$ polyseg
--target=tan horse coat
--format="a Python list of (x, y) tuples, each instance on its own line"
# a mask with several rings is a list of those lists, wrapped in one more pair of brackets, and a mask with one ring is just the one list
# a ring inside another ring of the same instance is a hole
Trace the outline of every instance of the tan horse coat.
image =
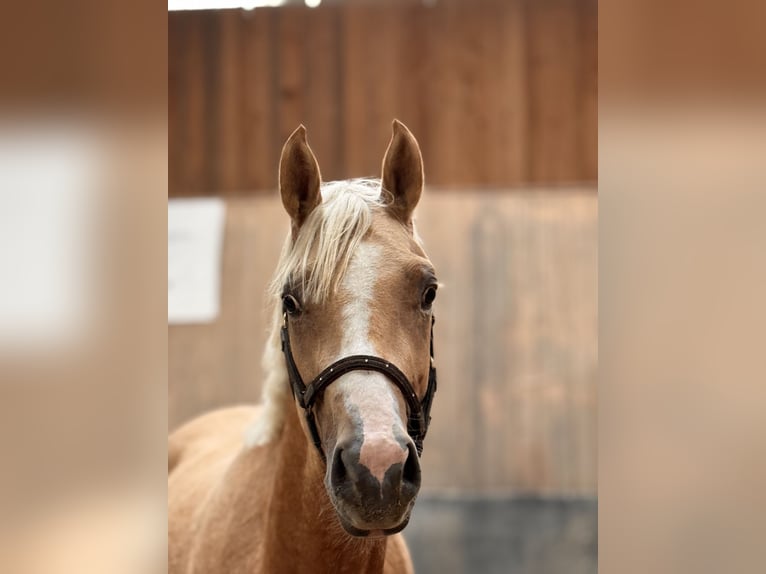
[(295, 408), (291, 404), (280, 439), (262, 446), (247, 449), (242, 443), (245, 429), (257, 414), (258, 407), (237, 407), (213, 412), (192, 421), (171, 435), (169, 445), (169, 473), (168, 574), (176, 574), (347, 573), (351, 574), (370, 573), (400, 574), (413, 572), (410, 557), (401, 535), (371, 540), (351, 537), (341, 527), (323, 484), (324, 469), (303, 432)]

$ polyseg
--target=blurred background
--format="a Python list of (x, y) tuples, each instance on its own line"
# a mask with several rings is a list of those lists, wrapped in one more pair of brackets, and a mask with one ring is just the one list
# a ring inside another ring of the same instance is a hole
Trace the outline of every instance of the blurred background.
[[(302, 120), (328, 178), (375, 174), (394, 114), (408, 123), (423, 144), (429, 190), (419, 215), (420, 227), (446, 284), (439, 297), (438, 354), (441, 384), (426, 452), (423, 494), (407, 532), (419, 572), (595, 572), (596, 490), (595, 459), (596, 3), (553, 1), (355, 2), (182, 14), (155, 2), (9, 2), (0, 23), (0, 371), (0, 572), (58, 574), (166, 571), (166, 428), (218, 404), (257, 399), (261, 380), (257, 359), (265, 327), (260, 294), (287, 223), (275, 202), (276, 155), (284, 137)], [(750, 1), (622, 0), (599, 4), (599, 372), (599, 567), (605, 574), (763, 572), (766, 561), (766, 448), (763, 334), (766, 330), (765, 194), (766, 3)], [(177, 299), (177, 270), (203, 257), (187, 249), (191, 219), (208, 234), (203, 247), (218, 247), (216, 298), (186, 302)], [(318, 73), (315, 62), (330, 49), (332, 70)]]
[(440, 382), (423, 459), (423, 488), (406, 535), (418, 573), (508, 572), (577, 574), (596, 571), (597, 517), (598, 210), (597, 205), (597, 4), (595, 0), (302, 0), (298, 2), (233, 2), (228, 9), (187, 10), (200, 2), (168, 2), (168, 128), (169, 244), (168, 423), (170, 430), (205, 410), (234, 403), (259, 401), (262, 376), (260, 358), (268, 328), (264, 292), (289, 225), (277, 193), (277, 166), (282, 143), (303, 122), (325, 180), (378, 175), (394, 117), (406, 123), (419, 141), (424, 159), (427, 189), (417, 213), (417, 226), (444, 285), (436, 305), (436, 356)]

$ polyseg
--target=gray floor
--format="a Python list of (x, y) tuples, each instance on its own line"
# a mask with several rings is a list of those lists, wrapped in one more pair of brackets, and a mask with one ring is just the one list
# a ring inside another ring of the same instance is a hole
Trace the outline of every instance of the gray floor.
[(595, 574), (597, 570), (597, 503), (596, 499), (480, 498), (473, 499), (425, 496), (417, 500), (410, 523), (404, 532), (414, 561), (417, 574)]

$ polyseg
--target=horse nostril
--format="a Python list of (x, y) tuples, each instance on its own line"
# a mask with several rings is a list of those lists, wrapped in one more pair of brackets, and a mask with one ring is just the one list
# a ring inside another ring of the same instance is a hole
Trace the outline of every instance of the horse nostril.
[(421, 475), (419, 460), (415, 446), (413, 442), (409, 440), (408, 445), (408, 454), (404, 466), (402, 474), (402, 481), (412, 485), (416, 488), (420, 487)]
[(342, 456), (343, 450), (342, 448), (337, 448), (334, 450), (331, 470), (331, 480), (332, 484), (338, 485), (347, 480), (348, 473)]

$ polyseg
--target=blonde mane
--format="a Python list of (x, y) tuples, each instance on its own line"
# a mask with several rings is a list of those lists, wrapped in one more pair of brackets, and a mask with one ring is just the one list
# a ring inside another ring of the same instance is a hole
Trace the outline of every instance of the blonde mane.
[(288, 236), (268, 292), (272, 297), (279, 298), (287, 284), (299, 290), (303, 299), (318, 303), (324, 301), (337, 287), (344, 274), (353, 251), (370, 228), (373, 210), (386, 204), (382, 198), (380, 179), (356, 179), (326, 183), (321, 187), (322, 202), (307, 218), (294, 241)]
[(281, 309), (278, 303), (287, 284), (297, 288), (304, 300), (320, 303), (336, 290), (345, 273), (354, 250), (371, 226), (373, 212), (390, 201), (390, 195), (382, 189), (379, 179), (355, 179), (324, 183), (321, 189), (322, 201), (306, 219), (296, 238), (288, 237), (283, 247), (276, 270), (268, 289), (268, 295), (274, 306), (272, 332), (265, 349), (262, 365), (266, 374), (262, 393), (263, 411), (247, 432), (246, 444), (251, 447), (268, 443), (280, 433), (284, 417), (284, 409), (289, 397), (289, 383), (280, 344)]

